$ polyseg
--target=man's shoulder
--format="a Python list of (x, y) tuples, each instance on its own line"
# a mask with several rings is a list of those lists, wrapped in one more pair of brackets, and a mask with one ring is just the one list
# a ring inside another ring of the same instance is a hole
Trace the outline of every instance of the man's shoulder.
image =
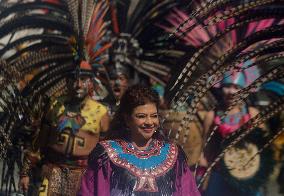
[(93, 99), (88, 97), (87, 99), (86, 97), (86, 105), (91, 107), (93, 109), (97, 109), (95, 110), (99, 109), (103, 110), (107, 110), (107, 106)]

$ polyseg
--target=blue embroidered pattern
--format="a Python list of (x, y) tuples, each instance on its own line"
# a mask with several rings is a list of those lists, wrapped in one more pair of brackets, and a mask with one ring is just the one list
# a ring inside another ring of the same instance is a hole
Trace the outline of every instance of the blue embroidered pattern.
[(164, 163), (166, 160), (169, 153), (170, 148), (170, 144), (166, 143), (161, 147), (160, 152), (159, 154), (151, 156), (147, 158), (141, 158), (132, 153), (125, 153), (125, 149), (122, 148), (125, 146), (121, 146), (118, 142), (114, 141), (109, 141), (110, 146), (112, 147), (115, 152), (116, 152), (119, 159), (123, 159), (127, 161), (129, 163), (135, 166), (140, 169), (151, 169), (160, 165)]
[(170, 143), (166, 143), (152, 139), (151, 143), (147, 149), (142, 151), (137, 149), (130, 143), (123, 140), (115, 140), (103, 141), (99, 143), (105, 148), (111, 161), (116, 165), (124, 168), (137, 177), (136, 182), (134, 187), (134, 191), (158, 192), (158, 187), (156, 182), (156, 178), (166, 173), (174, 167), (177, 158), (178, 150), (175, 144)]

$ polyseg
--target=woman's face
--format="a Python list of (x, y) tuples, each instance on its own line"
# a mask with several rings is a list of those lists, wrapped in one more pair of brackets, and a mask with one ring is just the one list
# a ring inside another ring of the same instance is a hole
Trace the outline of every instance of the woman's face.
[(147, 104), (136, 107), (133, 111), (127, 124), (129, 127), (131, 131), (131, 136), (132, 138), (141, 140), (141, 139), (145, 140), (149, 140), (153, 136), (154, 132), (158, 129), (159, 125), (159, 121), (157, 109), (156, 105), (153, 103), (147, 103)]
[(238, 85), (232, 84), (226, 84), (228, 85), (224, 85), (222, 88), (222, 91), (225, 99), (228, 100), (232, 99), (234, 95), (234, 94), (239, 93), (237, 92), (241, 90), (241, 89)]

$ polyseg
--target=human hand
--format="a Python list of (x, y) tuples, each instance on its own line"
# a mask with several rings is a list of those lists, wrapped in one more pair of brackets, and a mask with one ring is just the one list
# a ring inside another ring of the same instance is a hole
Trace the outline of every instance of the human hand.
[(208, 162), (203, 153), (202, 153), (199, 160), (199, 166), (208, 167)]
[(29, 180), (30, 182), (29, 176), (24, 176), (20, 178), (19, 185), (20, 190), (24, 191), (22, 192), (27, 192), (28, 190), (29, 184)]

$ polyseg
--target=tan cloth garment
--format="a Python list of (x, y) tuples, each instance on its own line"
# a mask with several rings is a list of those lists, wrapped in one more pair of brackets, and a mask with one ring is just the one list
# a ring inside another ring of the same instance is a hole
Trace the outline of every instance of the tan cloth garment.
[(81, 179), (82, 174), (85, 172), (85, 168), (73, 168), (69, 166), (63, 165), (45, 164), (42, 169), (42, 174), (43, 180), (39, 190), (39, 196), (76, 196), (78, 190), (79, 190)]

